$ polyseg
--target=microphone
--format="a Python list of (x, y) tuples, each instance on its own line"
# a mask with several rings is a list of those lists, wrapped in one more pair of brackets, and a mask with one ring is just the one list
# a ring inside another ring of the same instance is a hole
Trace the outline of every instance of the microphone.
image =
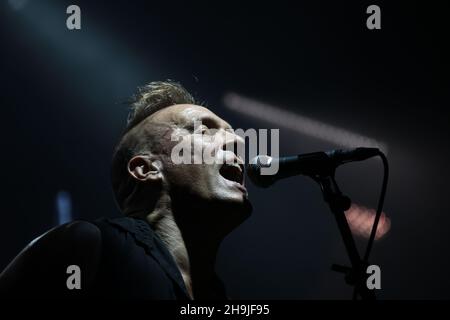
[(247, 175), (254, 184), (260, 187), (266, 188), (270, 186), (280, 179), (297, 175), (305, 175), (310, 177), (331, 175), (338, 166), (349, 162), (366, 160), (379, 154), (380, 152), (378, 148), (370, 148), (360, 147), (358, 148), (343, 150), (335, 150), (324, 152), (317, 152), (277, 158), (264, 155), (260, 155), (253, 158), (247, 166)]

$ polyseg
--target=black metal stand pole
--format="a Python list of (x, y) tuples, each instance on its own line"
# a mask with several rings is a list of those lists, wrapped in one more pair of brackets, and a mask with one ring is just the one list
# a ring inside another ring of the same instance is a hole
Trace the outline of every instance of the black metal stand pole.
[(325, 199), (334, 215), (349, 258), (352, 268), (338, 265), (333, 265), (332, 268), (334, 271), (341, 272), (346, 274), (346, 282), (350, 285), (354, 287), (354, 293), (353, 298), (356, 299), (357, 295), (360, 295), (363, 300), (374, 300), (376, 299), (374, 291), (368, 289), (366, 284), (367, 276), (366, 272), (367, 266), (367, 262), (362, 261), (359, 254), (346, 218), (344, 212), (350, 208), (351, 202), (349, 198), (342, 194), (338, 187), (334, 178), (334, 171), (333, 174), (323, 177), (315, 177), (315, 179), (320, 185)]

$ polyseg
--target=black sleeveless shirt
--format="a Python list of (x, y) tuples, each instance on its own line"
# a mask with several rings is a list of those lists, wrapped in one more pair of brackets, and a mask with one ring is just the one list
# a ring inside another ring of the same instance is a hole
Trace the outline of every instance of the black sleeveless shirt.
[[(190, 300), (180, 272), (173, 258), (161, 240), (145, 220), (127, 217), (109, 219), (103, 218), (95, 221), (78, 223), (74, 232), (63, 231), (70, 229), (70, 225), (77, 225), (77, 221), (59, 227), (46, 233), (20, 253), (16, 259), (0, 274), (0, 297), (5, 298), (11, 297), (70, 298), (113, 298), (163, 300)], [(66, 268), (68, 264), (81, 264), (81, 275), (89, 278), (89, 282), (83, 277), (81, 290), (68, 290), (66, 283), (67, 277)], [(226, 299), (225, 289), (221, 281), (216, 277), (214, 285), (216, 295), (210, 299)], [(94, 229), (96, 237), (85, 236), (89, 229)], [(89, 255), (90, 250), (93, 246), (100, 248)], [(102, 241), (95, 241), (98, 237)], [(88, 261), (95, 260), (95, 264)]]

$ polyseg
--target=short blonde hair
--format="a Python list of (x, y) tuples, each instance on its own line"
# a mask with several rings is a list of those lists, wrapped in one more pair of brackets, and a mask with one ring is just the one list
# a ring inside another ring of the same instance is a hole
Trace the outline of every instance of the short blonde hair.
[(152, 114), (164, 108), (178, 104), (195, 104), (194, 98), (181, 84), (169, 80), (152, 82), (138, 88), (138, 92), (132, 96), (130, 103), (130, 109), (125, 130), (121, 136), (114, 152), (111, 169), (111, 177), (112, 185), (117, 204), (121, 210), (125, 209), (127, 202), (132, 201), (129, 197), (133, 191), (136, 183), (129, 175), (127, 169), (128, 162), (133, 156), (149, 151), (156, 153), (162, 153), (167, 152), (168, 141), (161, 141), (164, 137), (164, 132), (168, 130), (164, 124), (153, 123), (149, 126), (143, 127), (139, 125)]
[(169, 79), (168, 81), (161, 81), (151, 82), (138, 88), (138, 92), (133, 96), (130, 105), (130, 109), (127, 121), (127, 129), (128, 131), (150, 115), (166, 107), (178, 104), (195, 104), (195, 101), (192, 95), (180, 84)]

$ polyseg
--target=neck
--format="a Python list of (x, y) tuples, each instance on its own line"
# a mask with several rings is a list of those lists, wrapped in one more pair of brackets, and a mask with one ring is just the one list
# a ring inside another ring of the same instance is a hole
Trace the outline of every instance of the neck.
[(216, 294), (214, 289), (215, 277), (216, 277), (215, 268), (216, 256), (221, 240), (206, 233), (197, 231), (191, 233), (187, 231), (184, 235), (186, 247), (189, 256), (190, 266), (190, 273), (192, 281), (194, 297), (197, 299), (211, 299)]
[[(192, 299), (202, 299), (214, 296), (215, 265), (216, 255), (221, 241), (220, 237), (216, 236), (211, 232), (204, 232), (201, 230), (191, 230), (185, 227), (182, 232), (174, 217), (174, 213), (168, 201), (160, 201), (151, 213), (146, 215), (146, 218), (173, 257), (179, 269), (184, 281), (187, 291)], [(189, 212), (181, 212), (185, 216), (189, 215)]]

